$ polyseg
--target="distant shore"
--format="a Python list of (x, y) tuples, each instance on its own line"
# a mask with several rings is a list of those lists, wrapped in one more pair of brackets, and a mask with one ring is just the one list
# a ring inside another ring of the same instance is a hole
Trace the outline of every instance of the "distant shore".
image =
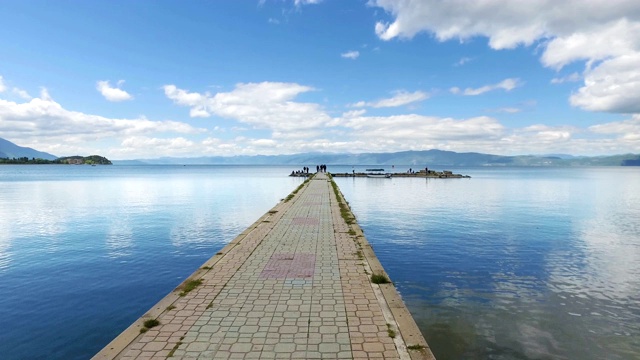
[(11, 158), (0, 158), (0, 165), (4, 164), (13, 165), (48, 165), (52, 164), (63, 165), (112, 165), (112, 162), (106, 158), (98, 155), (92, 155), (90, 156), (74, 156), (58, 158), (53, 160), (32, 157), (32, 158), (25, 157)]

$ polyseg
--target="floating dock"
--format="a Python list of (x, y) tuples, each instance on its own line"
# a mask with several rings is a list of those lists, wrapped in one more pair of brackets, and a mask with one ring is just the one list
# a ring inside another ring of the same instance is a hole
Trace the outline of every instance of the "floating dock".
[(420, 359), (434, 359), (429, 347), (392, 283), (384, 283), (388, 278), (336, 186), (326, 174), (319, 172), (248, 228), (97, 354), (92, 359)]

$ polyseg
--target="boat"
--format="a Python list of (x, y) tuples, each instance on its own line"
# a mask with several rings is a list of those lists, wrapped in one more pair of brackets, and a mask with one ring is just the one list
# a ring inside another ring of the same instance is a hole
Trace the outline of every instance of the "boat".
[(384, 169), (366, 169), (367, 173), (366, 174), (367, 177), (374, 178), (391, 178), (392, 174), (390, 173), (386, 173), (385, 174)]

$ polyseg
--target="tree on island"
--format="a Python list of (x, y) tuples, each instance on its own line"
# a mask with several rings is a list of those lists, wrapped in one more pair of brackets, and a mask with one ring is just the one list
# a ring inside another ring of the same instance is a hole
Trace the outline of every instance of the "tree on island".
[(96, 155), (92, 155), (86, 157), (78, 156), (64, 157), (53, 160), (48, 160), (34, 157), (30, 159), (28, 157), (10, 158), (0, 158), (0, 164), (71, 164), (104, 165), (112, 165), (111, 161), (104, 157)]

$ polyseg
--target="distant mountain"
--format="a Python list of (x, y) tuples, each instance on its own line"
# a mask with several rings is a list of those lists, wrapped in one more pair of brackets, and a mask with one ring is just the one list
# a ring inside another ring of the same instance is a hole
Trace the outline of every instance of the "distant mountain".
[(640, 163), (640, 155), (631, 154), (608, 156), (591, 157), (564, 155), (546, 155), (540, 156), (532, 155), (506, 156), (486, 154), (472, 152), (462, 153), (432, 149), (423, 151), (407, 151), (391, 153), (334, 154), (320, 153), (307, 153), (288, 155), (267, 156), (263, 155), (250, 156), (179, 158), (166, 157), (155, 159), (144, 159), (120, 161), (112, 161), (117, 165), (238, 165), (315, 165), (319, 164), (336, 165), (409, 165), (417, 167), (450, 166), (470, 167), (483, 166), (631, 166)]
[(554, 157), (562, 159), (573, 159), (581, 156), (576, 156), (568, 154), (546, 154), (544, 155), (538, 155), (541, 157)]
[[(328, 153), (306, 153), (287, 155), (264, 155), (248, 156), (176, 158), (168, 157), (153, 159), (119, 160), (112, 161), (117, 165), (291, 165), (295, 166), (324, 164), (331, 165), (409, 165), (417, 168), (438, 166), (445, 167), (449, 166), (466, 167), (489, 166), (640, 166), (640, 154), (629, 154), (591, 157), (562, 154), (506, 156), (472, 152), (462, 153), (433, 149), (421, 151), (406, 151), (390, 153), (366, 153), (356, 154), (340, 153), (336, 154)], [(51, 154), (35, 150), (31, 148), (19, 146), (7, 140), (0, 138), (0, 158), (21, 158), (55, 160), (56, 156)]]
[(28, 147), (22, 147), (0, 137), (0, 158), (18, 158), (22, 157), (33, 158), (37, 158), (49, 160), (53, 160), (57, 159), (57, 156), (44, 152), (38, 151)]

